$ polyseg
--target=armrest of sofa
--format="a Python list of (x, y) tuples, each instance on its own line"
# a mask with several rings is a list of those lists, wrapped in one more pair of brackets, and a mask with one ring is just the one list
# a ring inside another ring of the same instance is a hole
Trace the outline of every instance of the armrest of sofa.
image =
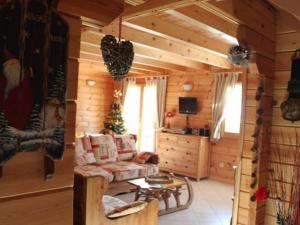
[(136, 213), (125, 216), (120, 218), (112, 219), (107, 218), (104, 212), (104, 208), (102, 202), (102, 198), (108, 186), (108, 181), (104, 177), (100, 176), (94, 176), (86, 177), (79, 174), (75, 174), (74, 193), (74, 225), (121, 225), (125, 224), (138, 225), (142, 224), (153, 225), (158, 225), (158, 207), (159, 207), (157, 199), (150, 200), (146, 208)]

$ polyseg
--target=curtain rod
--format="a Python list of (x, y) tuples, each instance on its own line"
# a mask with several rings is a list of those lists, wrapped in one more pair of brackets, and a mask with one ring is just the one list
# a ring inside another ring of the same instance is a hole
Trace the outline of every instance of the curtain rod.
[(126, 79), (131, 79), (129, 78), (138, 79), (140, 78), (140, 79), (155, 78), (169, 77), (169, 75), (162, 75), (160, 76), (132, 76), (124, 78)]
[(243, 74), (245, 72), (239, 71), (228, 71), (226, 72), (211, 72), (208, 74), (219, 75), (217, 74), (231, 73)]

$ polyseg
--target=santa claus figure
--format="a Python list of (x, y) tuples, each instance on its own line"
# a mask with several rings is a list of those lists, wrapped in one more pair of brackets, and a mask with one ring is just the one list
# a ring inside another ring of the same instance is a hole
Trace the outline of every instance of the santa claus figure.
[(0, 112), (3, 112), (5, 115), (9, 126), (22, 130), (25, 129), (28, 124), (31, 112), (32, 112), (34, 102), (30, 86), (30, 81), (32, 74), (31, 69), (27, 69), (21, 73), (21, 66), (18, 60), (14, 58), (6, 60), (2, 67), (3, 68), (0, 74)]

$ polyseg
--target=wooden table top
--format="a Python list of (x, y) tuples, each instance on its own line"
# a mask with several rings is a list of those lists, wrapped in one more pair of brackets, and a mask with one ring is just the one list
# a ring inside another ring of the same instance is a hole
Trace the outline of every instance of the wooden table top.
[(184, 180), (173, 177), (173, 183), (167, 184), (150, 184), (145, 181), (145, 178), (141, 178), (128, 181), (128, 183), (133, 185), (139, 188), (144, 189), (164, 189), (180, 187), (187, 184), (186, 183)]

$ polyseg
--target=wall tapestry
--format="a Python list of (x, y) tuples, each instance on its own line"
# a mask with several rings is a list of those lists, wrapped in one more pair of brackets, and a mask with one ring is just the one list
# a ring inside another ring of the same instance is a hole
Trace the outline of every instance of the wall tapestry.
[(66, 75), (67, 63), (68, 29), (68, 25), (62, 18), (54, 8), (58, 1), (44, 0), (8, 0), (6, 1), (0, 1), (0, 165), (14, 156), (17, 152), (32, 151), (44, 149), (51, 158), (58, 159), (62, 157), (64, 149)]

